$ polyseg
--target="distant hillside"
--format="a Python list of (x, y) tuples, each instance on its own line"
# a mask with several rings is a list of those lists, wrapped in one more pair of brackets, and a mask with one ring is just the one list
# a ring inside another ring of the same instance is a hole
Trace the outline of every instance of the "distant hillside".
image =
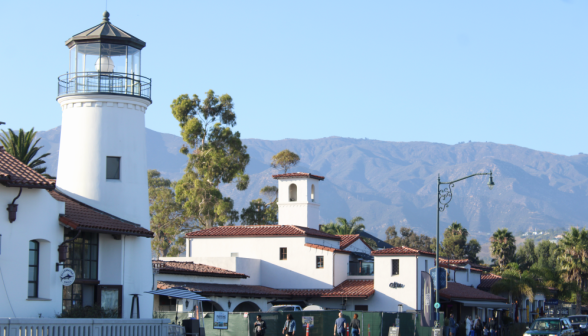
[[(369, 231), (384, 239), (384, 230), (390, 225), (409, 226), (420, 232), (433, 235), (435, 231), (436, 177), (440, 173), (442, 180), (455, 179), (472, 173), (493, 170), (496, 186), (491, 192), (486, 186), (487, 178), (479, 177), (456, 183), (454, 190), (454, 197), (448, 209), (442, 216), (442, 229), (454, 220), (462, 223), (472, 235), (485, 242), (493, 231), (504, 226), (516, 232), (526, 232), (529, 228), (546, 229), (554, 227), (585, 226), (588, 220), (588, 155), (567, 156), (537, 151), (512, 145), (503, 145), (492, 143), (465, 143), (454, 145), (420, 142), (390, 142), (332, 137), (312, 140), (287, 139), (278, 141), (245, 139), (251, 159), (247, 171), (251, 178), (250, 188), (240, 193), (231, 186), (223, 186), (223, 193), (233, 198), (237, 209), (245, 207), (251, 199), (258, 198), (260, 187), (278, 184), (270, 177), (277, 172), (268, 166), (272, 155), (287, 148), (299, 154), (302, 162), (294, 170), (322, 175), (327, 178), (320, 183), (321, 217), (324, 222), (340, 217), (364, 216)], [(148, 163), (149, 169), (158, 169), (168, 178), (177, 179), (181, 177), (186, 158), (178, 152), (183, 140), (179, 137), (147, 130)], [(48, 161), (48, 173), (56, 174), (59, 142), (59, 127), (39, 134), (46, 149), (53, 154)]]

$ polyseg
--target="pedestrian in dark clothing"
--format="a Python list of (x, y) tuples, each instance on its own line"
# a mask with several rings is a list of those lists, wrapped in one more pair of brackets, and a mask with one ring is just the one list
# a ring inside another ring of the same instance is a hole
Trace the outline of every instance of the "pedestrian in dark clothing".
[(361, 324), (359, 320), (358, 319), (358, 314), (354, 314), (352, 321), (350, 322), (351, 334), (353, 336), (359, 336), (361, 331), (360, 330), (360, 326)]
[(292, 314), (288, 314), (287, 317), (287, 319), (285, 323), (284, 328), (282, 333), (289, 336), (294, 336), (296, 329), (296, 323), (293, 319), (293, 318)]
[(254, 324), (254, 328), (255, 336), (263, 336), (265, 335), (266, 325), (265, 321), (263, 321), (261, 315), (257, 315), (257, 318)]
[(337, 320), (336, 318), (334, 329), (334, 335), (339, 336), (346, 336), (345, 328), (346, 329), (347, 328), (347, 324), (345, 318), (343, 318), (341, 311), (338, 316), (340, 317)]
[(481, 318), (478, 316), (476, 316), (475, 325), (474, 329), (476, 334), (476, 336), (482, 336), (483, 326), (483, 324)]
[(450, 336), (456, 336), (456, 329), (457, 327), (454, 319), (453, 314), (450, 314), (449, 323)]

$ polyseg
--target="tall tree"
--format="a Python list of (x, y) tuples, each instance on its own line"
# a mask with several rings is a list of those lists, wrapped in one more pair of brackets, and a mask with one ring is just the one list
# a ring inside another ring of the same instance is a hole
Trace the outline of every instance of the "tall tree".
[(272, 157), (271, 168), (280, 168), (284, 170), (284, 173), (287, 173), (289, 169), (297, 165), (300, 161), (300, 157), (296, 153), (292, 152), (286, 149), (278, 153)]
[(440, 254), (443, 257), (450, 259), (467, 259), (473, 263), (479, 264), (480, 262), (477, 255), (480, 251), (481, 247), (477, 240), (471, 239), (468, 243), (468, 231), (460, 223), (454, 222), (443, 232), (444, 239), (442, 243)]
[(522, 271), (530, 269), (533, 264), (537, 263), (537, 256), (535, 252), (536, 248), (535, 243), (533, 239), (529, 238), (529, 239), (525, 240), (524, 244), (518, 248), (515, 255), (515, 259), (519, 266)]
[(516, 250), (515, 239), (511, 232), (504, 228), (496, 231), (490, 239), (490, 248), (492, 255), (495, 259), (500, 267), (502, 268), (514, 260), (515, 252)]
[(172, 113), (179, 122), (183, 139), (188, 145), (181, 148), (181, 152), (189, 156), (184, 176), (178, 181), (175, 189), (177, 198), (182, 204), (186, 215), (192, 217), (201, 228), (209, 228), (216, 225), (231, 225), (238, 220), (238, 212), (233, 209), (233, 200), (223, 196), (218, 187), (221, 184), (235, 183), (237, 190), (246, 190), (250, 179), (245, 173), (245, 168), (250, 159), (246, 151), (246, 146), (242, 144), (239, 132), (233, 132), (232, 127), (236, 126), (236, 116), (233, 110), (233, 100), (227, 93), (221, 96), (216, 96), (213, 90), (206, 92), (206, 97), (202, 102), (196, 94), (191, 98), (186, 94), (179, 96), (171, 105)]
[(516, 264), (512, 263), (502, 272), (502, 278), (492, 286), (491, 291), (496, 294), (507, 293), (509, 294), (509, 303), (511, 303), (515, 300), (518, 300), (522, 296), (526, 297), (532, 303), (534, 300), (535, 293), (540, 292), (545, 292), (543, 286), (539, 283), (531, 272), (527, 271), (522, 272), (518, 269)]
[(386, 242), (390, 244), (395, 247), (404, 246), (425, 251), (433, 251), (434, 239), (423, 234), (419, 234), (415, 233), (412, 229), (405, 227), (400, 227), (400, 237), (396, 230), (395, 226), (391, 226), (386, 229)]
[(260, 194), (268, 201), (266, 202), (260, 198), (251, 201), (249, 207), (242, 209), (241, 217), (242, 225), (258, 225), (277, 224), (278, 206), (277, 207), (278, 189), (276, 186), (266, 186), (260, 190)]
[(176, 202), (174, 188), (174, 183), (169, 180), (162, 177), (159, 171), (155, 170), (148, 170), (148, 177), (149, 199), (151, 223), (151, 231), (155, 232), (155, 237), (151, 241), (152, 249), (157, 257), (173, 256), (177, 256), (185, 250), (185, 239), (182, 233), (193, 230), (190, 223), (184, 219), (181, 203)]
[(551, 242), (547, 240), (543, 240), (538, 243), (535, 248), (536, 263), (538, 267), (545, 269), (555, 269), (559, 267), (558, 259), (561, 251), (556, 244)]
[(576, 291), (576, 314), (581, 314), (582, 292), (582, 285), (584, 280), (588, 274), (588, 231), (585, 229), (580, 230), (574, 227), (572, 227), (568, 232), (564, 233), (563, 237), (559, 243), (561, 253), (559, 257), (560, 267), (562, 271), (563, 278), (565, 281), (575, 283), (577, 288)]
[(351, 219), (351, 221), (347, 221), (347, 219), (340, 217), (336, 218), (336, 222), (331, 222), (322, 226), (321, 227), (321, 231), (332, 234), (337, 235), (347, 235), (356, 234), (365, 229), (365, 226), (362, 222), (365, 220), (363, 218), (358, 216)]
[(22, 129), (20, 129), (17, 135), (12, 129), (8, 129), (8, 132), (2, 130), (2, 134), (0, 137), (0, 142), (7, 152), (25, 164), (39, 173), (44, 175), (46, 177), (53, 178), (45, 173), (47, 167), (41, 167), (46, 163), (43, 159), (51, 154), (47, 153), (41, 155), (36, 158), (35, 157), (43, 146), (36, 146), (41, 139), (39, 138), (35, 139), (37, 132), (35, 132), (33, 127), (30, 131), (26, 132)]

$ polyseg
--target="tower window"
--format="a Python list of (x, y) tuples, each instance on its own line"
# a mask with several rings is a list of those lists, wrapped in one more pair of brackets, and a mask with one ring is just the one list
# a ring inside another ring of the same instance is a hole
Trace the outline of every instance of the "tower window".
[(287, 248), (280, 248), (280, 252), (279, 259), (282, 260), (287, 260)]
[(291, 184), (289, 187), (289, 198), (290, 202), (294, 202), (297, 201), (297, 188), (296, 184)]
[(120, 180), (120, 164), (121, 158), (119, 157), (112, 157), (108, 156), (107, 159), (106, 175), (106, 179), (109, 179)]
[(311, 202), (315, 202), (315, 188), (314, 183), (311, 187)]
[(39, 264), (39, 243), (34, 240), (29, 242), (29, 264), (28, 271), (28, 298), (38, 298), (38, 286), (39, 276), (38, 272)]
[(324, 268), (324, 256), (317, 256), (316, 259), (316, 267), (317, 269), (321, 269)]
[(399, 275), (399, 259), (392, 259), (392, 275)]

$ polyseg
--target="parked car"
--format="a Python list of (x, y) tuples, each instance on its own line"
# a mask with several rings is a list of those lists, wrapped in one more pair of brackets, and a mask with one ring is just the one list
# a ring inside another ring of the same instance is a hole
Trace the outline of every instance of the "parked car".
[(567, 318), (541, 318), (534, 321), (525, 333), (524, 336), (540, 335), (559, 336), (572, 336), (576, 334), (569, 319)]
[(269, 312), (288, 311), (302, 311), (302, 310), (301, 306), (297, 305), (275, 305), (277, 306), (272, 306), (269, 310)]
[(316, 305), (309, 305), (302, 310), (307, 311), (319, 311), (326, 310), (323, 307)]
[(577, 334), (577, 335), (582, 336), (588, 335), (588, 315), (571, 315), (573, 316), (568, 316), (568, 318)]

